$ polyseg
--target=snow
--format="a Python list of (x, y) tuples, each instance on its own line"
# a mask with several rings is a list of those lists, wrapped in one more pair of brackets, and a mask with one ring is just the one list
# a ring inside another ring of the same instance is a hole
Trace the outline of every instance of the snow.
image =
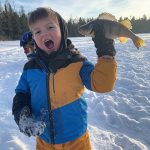
[[(87, 101), (88, 105), (88, 128), (92, 145), (93, 150), (150, 150), (150, 78), (150, 34), (140, 34), (139, 36), (145, 39), (146, 45), (139, 50), (136, 49), (131, 40), (130, 40), (125, 44), (121, 44), (116, 39), (115, 44), (117, 52), (116, 59), (118, 63), (118, 75), (116, 83), (113, 91), (109, 93), (99, 94), (86, 90), (84, 95)], [(27, 60), (22, 50), (19, 46), (19, 41), (0, 41), (0, 111), (0, 150), (35, 150), (35, 137), (27, 137), (20, 132), (13, 118), (11, 108), (12, 110), (12, 100), (15, 93), (14, 91), (22, 71), (24, 64)], [(95, 63), (96, 59), (95, 49), (93, 43), (90, 38), (85, 37), (83, 38), (71, 38), (76, 47), (92, 62)]]

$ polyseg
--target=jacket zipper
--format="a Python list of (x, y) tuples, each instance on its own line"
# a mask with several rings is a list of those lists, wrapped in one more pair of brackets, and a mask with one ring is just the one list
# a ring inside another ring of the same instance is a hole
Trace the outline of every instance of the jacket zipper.
[(49, 114), (50, 128), (50, 132), (51, 144), (55, 144), (54, 135), (55, 134), (54, 131), (54, 121), (52, 109), (50, 99), (50, 95), (49, 90), (50, 92), (49, 85), (49, 79), (51, 75), (50, 71), (48, 74), (47, 72), (47, 96), (48, 106)]
[(54, 101), (55, 99), (55, 89), (54, 78), (54, 74), (51, 70), (50, 73), (51, 71), (50, 76), (51, 81), (52, 80), (51, 90), (52, 88), (50, 95), (51, 93), (51, 97), (53, 98)]
[[(46, 74), (46, 79), (47, 93), (47, 100), (49, 115), (50, 128), (50, 132), (51, 144), (55, 144), (54, 135), (54, 122), (53, 113), (51, 108), (50, 95), (49, 90), (50, 92), (49, 85), (49, 78), (51, 73), (52, 75), (52, 71), (51, 71), (40, 61), (36, 60), (37, 63), (45, 74)], [(53, 87), (54, 85), (54, 76), (53, 78)]]

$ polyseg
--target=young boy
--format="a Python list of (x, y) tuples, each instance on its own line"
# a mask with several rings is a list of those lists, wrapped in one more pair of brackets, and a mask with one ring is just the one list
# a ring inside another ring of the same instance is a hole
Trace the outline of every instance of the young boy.
[(26, 55), (28, 59), (29, 60), (33, 58), (35, 54), (35, 44), (32, 38), (32, 33), (30, 32), (27, 32), (23, 33), (23, 34), (20, 40), (20, 46), (23, 47), (24, 51), (24, 52)]
[(13, 100), (13, 112), (14, 118), (19, 127), (20, 131), (29, 136), (37, 136), (36, 150), (51, 150), (55, 149), (72, 150), (89, 150), (91, 149), (88, 131), (87, 130), (87, 105), (83, 96), (84, 86), (88, 89), (93, 91), (102, 93), (112, 91), (116, 77), (116, 63), (114, 57), (116, 52), (115, 51), (113, 41), (104, 37), (102, 30), (95, 25), (95, 38), (92, 39), (97, 49), (98, 60), (95, 66), (79, 53), (79, 51), (72, 46), (70, 46), (71, 42), (67, 40), (67, 31), (64, 20), (62, 18), (58, 13), (48, 8), (38, 8), (30, 13), (28, 20), (29, 27), (32, 33), (34, 41), (36, 42), (36, 57), (25, 64), (23, 71), (16, 90), (16, 94)]

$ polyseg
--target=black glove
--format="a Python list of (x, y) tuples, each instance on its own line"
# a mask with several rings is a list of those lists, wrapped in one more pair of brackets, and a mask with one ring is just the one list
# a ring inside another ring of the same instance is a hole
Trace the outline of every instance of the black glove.
[(94, 25), (93, 28), (94, 34), (95, 32), (95, 37), (93, 38), (92, 39), (95, 45), (95, 46), (97, 49), (96, 54), (97, 52), (98, 57), (100, 57), (106, 55), (111, 56), (115, 56), (116, 52), (114, 45), (114, 40), (106, 38), (105, 37), (105, 32), (103, 24), (101, 24), (97, 21)]
[(24, 107), (21, 111), (19, 121), (19, 128), (21, 132), (30, 137), (31, 136), (38, 136), (43, 133), (46, 126), (44, 122), (42, 121), (38, 121), (33, 119), (31, 115), (30, 110), (28, 107)]

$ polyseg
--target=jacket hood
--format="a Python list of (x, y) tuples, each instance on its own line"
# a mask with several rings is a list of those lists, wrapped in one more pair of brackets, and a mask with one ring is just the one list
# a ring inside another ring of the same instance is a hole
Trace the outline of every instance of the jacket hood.
[(61, 32), (61, 42), (59, 50), (66, 49), (67, 47), (67, 43), (68, 31), (67, 26), (64, 19), (62, 18), (60, 14), (56, 12), (57, 17), (59, 24)]
[(78, 50), (74, 48), (74, 46), (71, 41), (72, 40), (67, 39), (68, 35), (68, 32), (66, 24), (64, 19), (56, 12), (56, 13), (58, 20), (61, 32), (61, 41), (60, 46), (58, 50), (53, 52), (49, 54), (46, 53), (39, 48), (37, 46), (36, 52), (37, 56), (44, 61), (44, 63), (48, 69), (53, 71), (55, 73), (57, 70), (58, 69), (66, 66), (71, 63), (79, 61), (84, 61), (85, 59), (86, 58), (82, 56)]

